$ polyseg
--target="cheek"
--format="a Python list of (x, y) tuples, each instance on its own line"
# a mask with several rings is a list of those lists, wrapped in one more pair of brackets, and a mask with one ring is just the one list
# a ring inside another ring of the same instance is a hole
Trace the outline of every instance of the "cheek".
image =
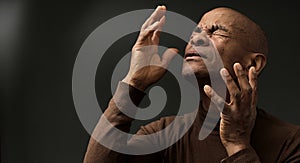
[(234, 44), (234, 43), (227, 40), (213, 40), (216, 47), (219, 53), (220, 57), (221, 57), (225, 68), (229, 69), (230, 72), (234, 63), (240, 61), (241, 59), (240, 57), (241, 55), (239, 51), (237, 45)]
[(214, 44), (219, 53), (219, 55), (223, 58), (222, 56), (224, 55), (226, 48), (227, 42), (222, 41), (217, 39), (211, 39), (211, 40)]
[(215, 36), (216, 37), (212, 36), (210, 40), (212, 41), (215, 46), (219, 51), (220, 55), (221, 55), (221, 54), (224, 50), (224, 49), (227, 45), (229, 42), (228, 40), (222, 39)]

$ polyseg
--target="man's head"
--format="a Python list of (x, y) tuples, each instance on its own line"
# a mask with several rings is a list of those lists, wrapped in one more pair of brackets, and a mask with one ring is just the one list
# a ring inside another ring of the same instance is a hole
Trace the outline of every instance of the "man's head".
[[(266, 64), (266, 57), (268, 50), (267, 40), (264, 33), (258, 25), (244, 15), (230, 8), (220, 7), (221, 8), (216, 8), (204, 14), (199, 23), (198, 26), (193, 33), (191, 39), (186, 48), (186, 56), (184, 65), (189, 64), (194, 71), (198, 79), (206, 83), (209, 75), (203, 60), (207, 59), (195, 56), (191, 57), (187, 57), (190, 53), (194, 53), (196, 48), (200, 49), (204, 46), (206, 41), (212, 41), (219, 53), (225, 68), (227, 68), (234, 78), (233, 67), (232, 69), (234, 63), (239, 62), (244, 67), (246, 72), (253, 65), (258, 73), (260, 73)], [(187, 71), (183, 68), (183, 75), (189, 75)], [(214, 64), (213, 59), (208, 63)], [(206, 35), (208, 39), (204, 39)]]

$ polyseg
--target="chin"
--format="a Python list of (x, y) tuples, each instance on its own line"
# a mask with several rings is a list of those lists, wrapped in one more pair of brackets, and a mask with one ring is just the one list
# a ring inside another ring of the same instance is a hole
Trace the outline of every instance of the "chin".
[(201, 62), (186, 62), (186, 60), (183, 64), (182, 69), (182, 76), (186, 79), (191, 82), (194, 77), (196, 77), (198, 84), (202, 83), (206, 83), (210, 81), (209, 76), (208, 70), (207, 69), (205, 65), (200, 63)]

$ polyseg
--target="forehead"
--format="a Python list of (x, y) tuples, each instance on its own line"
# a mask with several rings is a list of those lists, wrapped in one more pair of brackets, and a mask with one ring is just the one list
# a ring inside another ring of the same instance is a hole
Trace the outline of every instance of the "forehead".
[(204, 27), (208, 28), (213, 25), (221, 25), (225, 27), (231, 32), (233, 33), (240, 32), (244, 31), (246, 28), (245, 28), (249, 22), (248, 22), (246, 17), (238, 12), (231, 9), (223, 8), (218, 8), (213, 10), (212, 10), (203, 15), (199, 23), (200, 26), (206, 28)]

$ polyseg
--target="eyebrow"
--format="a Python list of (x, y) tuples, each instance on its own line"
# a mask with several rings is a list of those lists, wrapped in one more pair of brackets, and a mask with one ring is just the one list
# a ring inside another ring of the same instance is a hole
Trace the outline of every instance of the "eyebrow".
[(220, 30), (224, 30), (222, 31), (228, 32), (229, 31), (225, 26), (218, 24), (214, 24), (213, 26), (212, 24), (212, 28), (214, 26), (218, 28)]

